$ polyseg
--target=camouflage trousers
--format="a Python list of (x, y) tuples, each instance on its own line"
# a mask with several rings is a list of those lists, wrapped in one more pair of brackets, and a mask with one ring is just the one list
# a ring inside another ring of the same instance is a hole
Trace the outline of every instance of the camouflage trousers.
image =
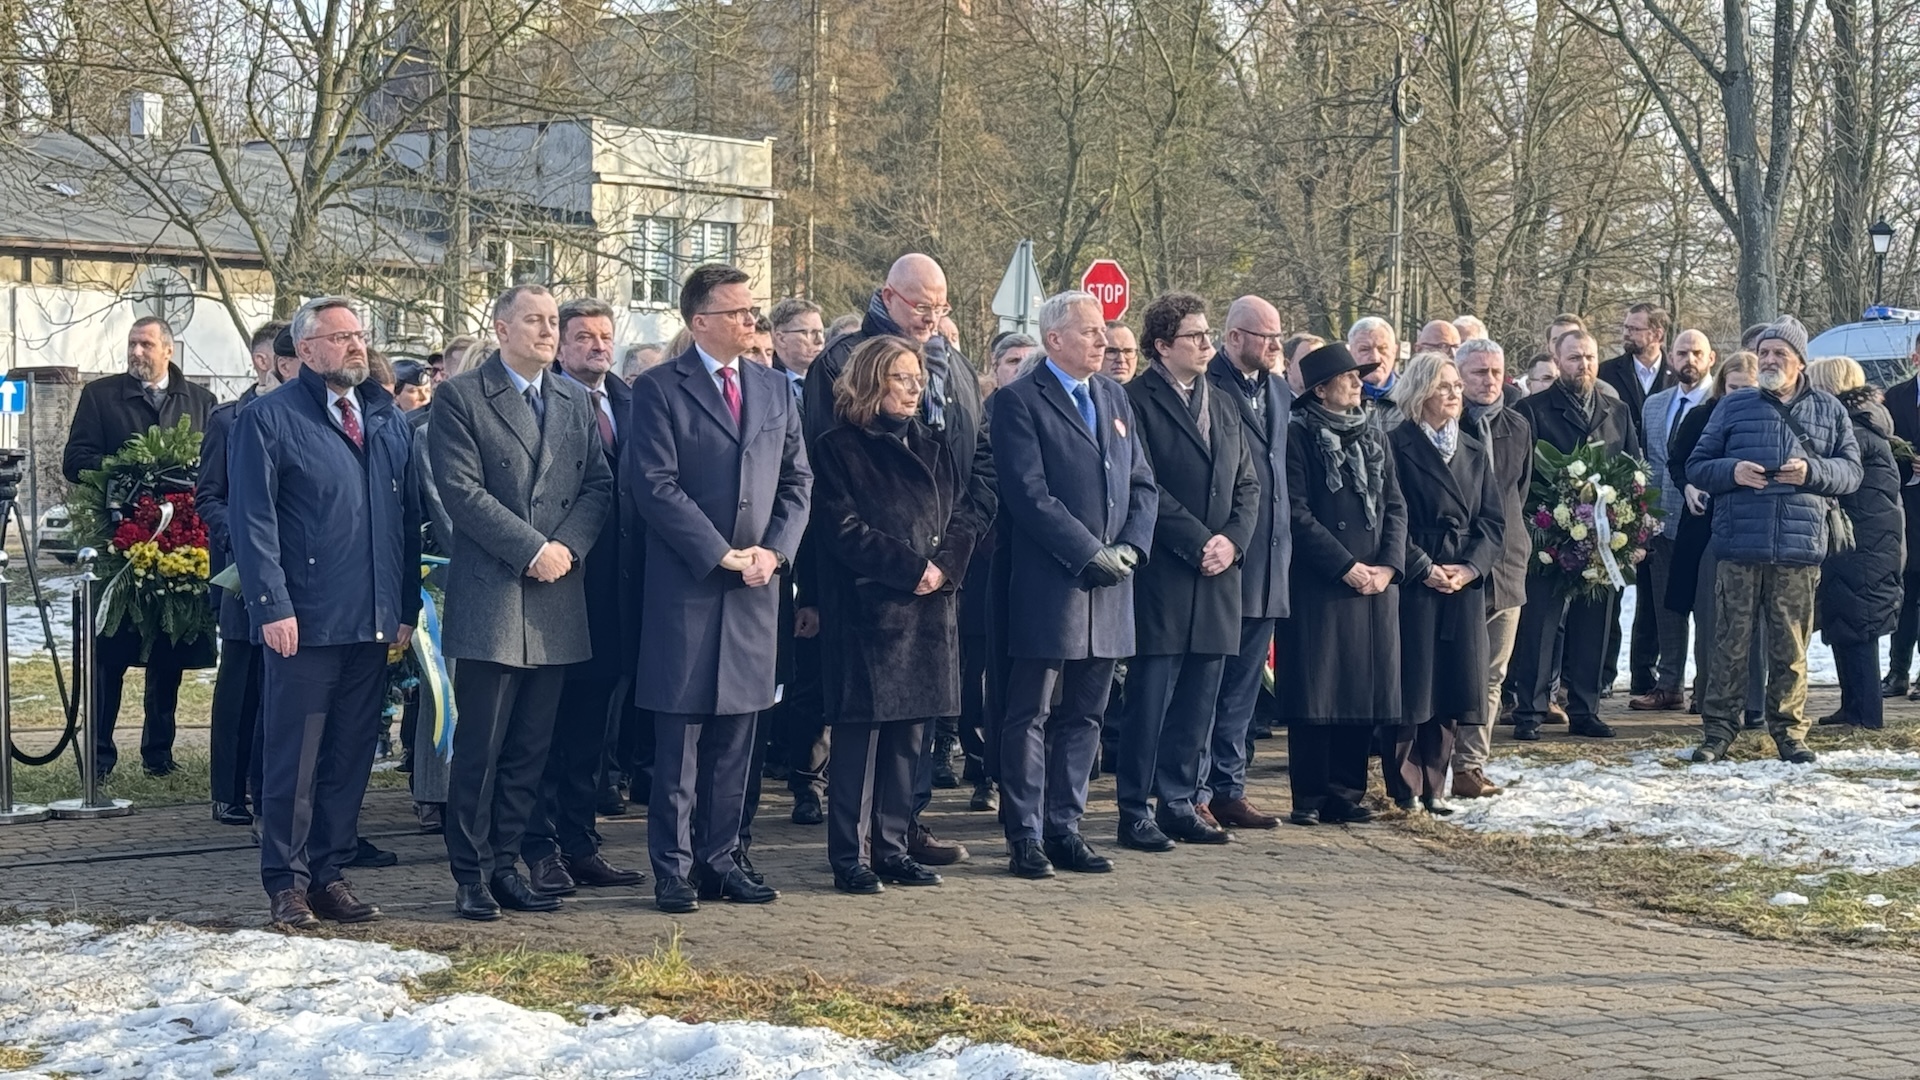
[(1808, 682), (1806, 656), (1813, 625), (1819, 567), (1720, 561), (1715, 580), (1715, 638), (1701, 715), (1706, 740), (1731, 743), (1741, 729), (1748, 681), (1748, 661), (1756, 624), (1765, 623), (1768, 672), (1764, 715), (1770, 734), (1804, 740), (1810, 726), (1805, 715)]

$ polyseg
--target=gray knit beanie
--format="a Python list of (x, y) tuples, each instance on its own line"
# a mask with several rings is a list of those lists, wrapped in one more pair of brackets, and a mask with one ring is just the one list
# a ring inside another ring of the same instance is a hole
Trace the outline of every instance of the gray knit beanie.
[(1776, 321), (1767, 325), (1758, 335), (1755, 341), (1755, 347), (1766, 340), (1780, 340), (1790, 347), (1803, 362), (1807, 360), (1809, 336), (1805, 327), (1795, 318), (1789, 315), (1783, 315)]

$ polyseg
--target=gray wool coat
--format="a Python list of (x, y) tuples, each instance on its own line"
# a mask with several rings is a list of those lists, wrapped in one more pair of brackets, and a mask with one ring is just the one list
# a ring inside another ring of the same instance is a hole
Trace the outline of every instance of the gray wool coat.
[[(496, 353), (476, 368), (447, 380), (436, 392), (428, 439), (434, 481), (454, 533), (447, 578), (442, 649), (451, 658), (484, 660), (516, 667), (568, 664), (591, 660), (594, 646), (588, 630), (581, 558), (592, 548), (612, 502), (612, 476), (600, 444), (586, 389), (548, 372), (540, 382), (546, 417), (542, 426)], [(575, 567), (555, 582), (541, 583), (525, 573), (543, 544), (555, 540), (575, 553)]]
[[(812, 477), (803, 440), (800, 408), (783, 373), (744, 361), (737, 365), (742, 401), (741, 422), (736, 426), (698, 352), (694, 348), (647, 371), (635, 381), (621, 468), (622, 489), (645, 524), (644, 569), (634, 704), (643, 710), (701, 716), (729, 716), (762, 711), (775, 703), (780, 598), (809, 517)], [(784, 569), (768, 586), (748, 587), (740, 573), (718, 567), (729, 549), (764, 546), (779, 555)]]

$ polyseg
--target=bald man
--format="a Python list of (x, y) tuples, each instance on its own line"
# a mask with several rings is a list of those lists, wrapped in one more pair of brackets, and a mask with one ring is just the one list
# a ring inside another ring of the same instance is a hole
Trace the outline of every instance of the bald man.
[(1424, 324), (1417, 337), (1413, 351), (1414, 356), (1430, 351), (1451, 358), (1462, 341), (1459, 331), (1453, 323), (1443, 320), (1433, 320)]
[[(888, 334), (921, 344), (927, 381), (922, 397), (920, 418), (945, 442), (984, 521), (995, 514), (993, 471), (983, 434), (982, 401), (974, 367), (939, 328), (951, 313), (946, 276), (937, 262), (922, 253), (902, 255), (891, 267), (883, 285), (871, 297), (859, 329), (832, 341), (811, 366), (806, 377), (803, 418), (808, 445), (839, 423), (834, 411), (834, 384), (854, 350), (864, 341)], [(932, 795), (933, 742), (937, 732), (958, 732), (958, 718), (939, 718), (928, 729), (929, 742), (917, 767), (915, 808), (909, 834), (909, 857), (925, 865), (949, 865), (968, 858), (968, 851), (959, 843), (937, 839), (919, 820)], [(827, 558), (826, 545), (809, 538), (799, 570), (801, 591), (811, 594), (812, 560)], [(824, 706), (829, 725), (837, 712), (837, 703), (829, 699)], [(833, 670), (840, 658), (823, 654), (822, 669)], [(749, 826), (754, 799), (749, 791)], [(821, 611), (822, 622), (833, 613)]]
[(1253, 531), (1241, 559), (1241, 620), (1238, 652), (1225, 658), (1199, 803), (1218, 825), (1233, 828), (1275, 828), (1278, 818), (1259, 809), (1245, 795), (1246, 770), (1252, 757), (1251, 730), (1276, 619), (1288, 617), (1291, 543), (1286, 461), (1287, 429), (1294, 392), (1282, 374), (1285, 336), (1281, 318), (1274, 306), (1258, 296), (1242, 296), (1229, 305), (1220, 347), (1206, 372), (1215, 392), (1236, 404), (1260, 491)]
[[(1706, 333), (1689, 329), (1676, 336), (1665, 360), (1674, 384), (1649, 396), (1641, 409), (1649, 471), (1661, 493), (1660, 506), (1665, 515), (1659, 531), (1650, 539), (1647, 557), (1635, 580), (1636, 602), (1651, 608), (1655, 629), (1654, 686), (1629, 700), (1630, 709), (1641, 711), (1677, 711), (1684, 706), (1681, 684), (1688, 641), (1688, 614), (1670, 610), (1664, 602), (1668, 581), (1675, 564), (1675, 542), (1684, 511), (1682, 493), (1675, 484), (1664, 482), (1668, 475), (1668, 443), (1686, 415), (1709, 397), (1709, 377), (1716, 357)], [(1636, 613), (1636, 636), (1641, 621)]]

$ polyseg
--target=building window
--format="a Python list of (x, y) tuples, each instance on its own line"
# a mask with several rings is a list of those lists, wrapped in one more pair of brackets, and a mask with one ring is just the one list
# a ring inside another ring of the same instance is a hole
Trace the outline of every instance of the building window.
[(656, 217), (636, 219), (628, 254), (633, 271), (631, 304), (669, 306), (678, 303), (679, 283), (690, 270), (699, 265), (716, 262), (731, 263), (734, 257), (735, 225), (726, 222), (688, 221)]
[(687, 227), (686, 254), (688, 269), (706, 263), (731, 263), (733, 259), (734, 226), (730, 223), (716, 222), (692, 222)]
[(515, 242), (512, 246), (513, 257), (509, 285), (531, 284), (546, 285), (551, 284), (552, 272), (552, 246), (550, 242)]

